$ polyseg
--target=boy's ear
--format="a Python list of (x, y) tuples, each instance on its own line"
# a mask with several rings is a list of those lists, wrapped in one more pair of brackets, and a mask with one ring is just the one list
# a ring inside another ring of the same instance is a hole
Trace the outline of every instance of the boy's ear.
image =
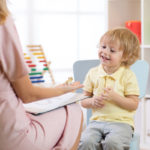
[(122, 60), (122, 62), (126, 62), (127, 60), (127, 58), (123, 57)]

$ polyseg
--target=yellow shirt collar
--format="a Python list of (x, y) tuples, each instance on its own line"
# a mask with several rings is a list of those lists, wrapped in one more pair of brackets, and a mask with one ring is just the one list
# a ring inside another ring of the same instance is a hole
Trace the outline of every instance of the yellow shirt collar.
[(117, 80), (117, 78), (119, 78), (121, 74), (122, 74), (125, 69), (124, 65), (123, 67), (122, 65), (117, 71), (110, 75), (105, 72), (102, 65), (100, 63), (98, 70), (100, 78), (101, 77), (107, 77), (111, 78), (115, 80)]

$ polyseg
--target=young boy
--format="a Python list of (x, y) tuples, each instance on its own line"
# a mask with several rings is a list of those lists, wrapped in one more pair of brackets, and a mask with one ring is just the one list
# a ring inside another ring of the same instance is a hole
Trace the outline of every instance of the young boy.
[(81, 150), (128, 150), (134, 129), (134, 122), (133, 117), (138, 106), (139, 99), (138, 98), (139, 94), (139, 90), (137, 80), (135, 74), (131, 71), (129, 67), (139, 58), (140, 52), (140, 45), (138, 40), (135, 34), (125, 28), (118, 28), (107, 31), (102, 37), (100, 41), (100, 46), (98, 54), (100, 61), (100, 65), (90, 70), (87, 75), (84, 82), (84, 93), (92, 98), (85, 99), (81, 104), (85, 108), (92, 108), (92, 117), (89, 119), (91, 120), (88, 126), (83, 132), (78, 149)]

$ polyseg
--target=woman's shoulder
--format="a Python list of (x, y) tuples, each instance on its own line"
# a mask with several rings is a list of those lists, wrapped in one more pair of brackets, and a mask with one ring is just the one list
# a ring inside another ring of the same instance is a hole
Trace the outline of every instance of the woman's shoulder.
[(3, 30), (7, 32), (8, 31), (12, 30), (14, 28), (14, 24), (13, 19), (11, 15), (9, 15), (4, 23), (4, 24), (1, 25), (1, 28), (5, 29)]

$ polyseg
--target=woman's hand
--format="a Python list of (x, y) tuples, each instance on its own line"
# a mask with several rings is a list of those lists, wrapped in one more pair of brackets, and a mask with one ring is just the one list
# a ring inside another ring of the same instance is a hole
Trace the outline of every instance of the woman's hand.
[(13, 82), (12, 81), (12, 85), (16, 94), (23, 102), (23, 103), (27, 103), (35, 101), (42, 99), (47, 98), (58, 96), (59, 96), (68, 92), (72, 92), (77, 89), (81, 88), (84, 86), (79, 82), (75, 82), (70, 84), (66, 84), (66, 83), (53, 87), (42, 87), (33, 85), (30, 80), (28, 75), (26, 75), (22, 77)]
[(78, 89), (83, 87), (82, 83), (81, 85), (80, 82), (76, 81), (77, 82), (69, 83), (71, 84), (64, 83), (56, 86), (56, 88), (60, 88), (58, 89), (62, 90), (63, 94), (64, 93), (72, 92)]

